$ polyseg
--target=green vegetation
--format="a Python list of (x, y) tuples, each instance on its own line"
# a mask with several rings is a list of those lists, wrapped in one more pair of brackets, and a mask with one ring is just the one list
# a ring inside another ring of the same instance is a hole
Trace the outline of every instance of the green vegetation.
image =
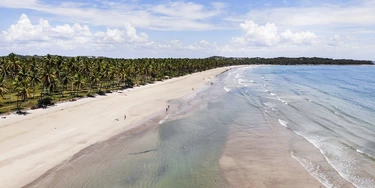
[(239, 64), (253, 64), (274, 65), (373, 65), (372, 61), (364, 60), (340, 59), (323, 58), (315, 57), (309, 58), (305, 57), (291, 58), (286, 57), (270, 58), (258, 58), (260, 57), (252, 58), (229, 58), (218, 56), (214, 56), (210, 58), (220, 60), (224, 60), (231, 61), (235, 62)]
[(133, 59), (120, 59), (100, 57), (66, 57), (50, 55), (42, 56), (20, 56), (12, 53), (5, 57), (0, 57), (0, 113), (15, 111), (21, 112), (22, 109), (29, 108), (36, 108), (45, 107), (53, 104), (58, 101), (69, 100), (74, 100), (81, 97), (95, 97), (96, 94), (103, 95), (115, 90), (130, 88), (135, 86), (148, 84), (157, 81), (161, 81), (165, 79), (184, 75), (224, 66), (251, 64), (278, 64), (282, 65), (303, 64), (372, 64), (372, 61), (341, 60), (326, 59), (320, 58), (274, 58), (270, 59), (260, 58), (228, 58), (216, 56), (202, 59), (181, 59), (163, 58), (155, 59), (151, 58)]

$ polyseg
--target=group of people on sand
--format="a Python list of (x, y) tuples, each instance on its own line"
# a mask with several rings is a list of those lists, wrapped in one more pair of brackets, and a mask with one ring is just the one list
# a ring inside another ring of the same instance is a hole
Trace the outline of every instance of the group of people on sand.
[(168, 105), (166, 109), (166, 112), (169, 110), (170, 106)]

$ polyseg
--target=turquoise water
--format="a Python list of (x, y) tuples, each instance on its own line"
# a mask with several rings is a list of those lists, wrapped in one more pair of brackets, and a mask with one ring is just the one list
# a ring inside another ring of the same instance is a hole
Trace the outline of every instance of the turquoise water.
[[(303, 137), (318, 149), (328, 163), (343, 178), (357, 187), (375, 187), (375, 81), (372, 76), (375, 71), (374, 66), (259, 66), (255, 68), (244, 67), (233, 69), (217, 77), (213, 85), (208, 85), (206, 90), (202, 91), (192, 100), (183, 99), (170, 102), (172, 109), (169, 115), (162, 114), (152, 119), (147, 120), (143, 126), (137, 130), (121, 134), (105, 142), (94, 145), (82, 151), (72, 159), (33, 183), (33, 187), (227, 187), (228, 184), (222, 174), (219, 163), (230, 129), (234, 126), (242, 130), (261, 129), (258, 125), (274, 123)], [(331, 176), (320, 167), (318, 161), (305, 155), (301, 156), (298, 150), (291, 148), (291, 156), (301, 163), (314, 177), (327, 187), (339, 186)]]

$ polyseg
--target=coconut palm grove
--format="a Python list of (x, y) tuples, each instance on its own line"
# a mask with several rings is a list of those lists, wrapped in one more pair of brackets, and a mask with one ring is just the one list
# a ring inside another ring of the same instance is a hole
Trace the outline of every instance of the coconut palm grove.
[(158, 81), (219, 67), (235, 65), (256, 64), (286, 65), (307, 64), (372, 64), (372, 61), (346, 60), (342, 59), (338, 60), (322, 58), (228, 58), (217, 56), (207, 58), (197, 59), (179, 58), (181, 59), (167, 58), (157, 58), (125, 59), (115, 58), (79, 56), (75, 57), (67, 57), (55, 55), (37, 56), (23, 56), (12, 53), (7, 56), (0, 58), (0, 113), (6, 113), (14, 111), (23, 114), (23, 109), (29, 109), (44, 108), (57, 102), (70, 100), (74, 101), (79, 98), (86, 97), (93, 97), (120, 90), (148, 84)]

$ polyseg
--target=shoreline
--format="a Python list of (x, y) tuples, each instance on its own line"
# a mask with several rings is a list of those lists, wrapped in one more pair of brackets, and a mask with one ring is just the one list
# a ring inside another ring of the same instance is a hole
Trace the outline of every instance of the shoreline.
[[(285, 128), (280, 125), (270, 123), (267, 127), (256, 130), (244, 130), (238, 127), (232, 127), (230, 131), (219, 162), (222, 175), (229, 183), (230, 187), (330, 187), (334, 186), (345, 187), (354, 187), (353, 185), (341, 177), (328, 163), (320, 151), (304, 138)], [(313, 159), (317, 164), (313, 167), (311, 162), (308, 158)], [(319, 169), (319, 171), (314, 170), (310, 171), (307, 169)]]
[(164, 113), (168, 104), (168, 101), (190, 95), (194, 96), (199, 90), (206, 86), (206, 81), (232, 67), (221, 67), (156, 83), (131, 89), (124, 90), (120, 93), (113, 93), (106, 96), (98, 96), (95, 98), (86, 98), (71, 102), (60, 103), (50, 108), (27, 111), (31, 113), (25, 116), (15, 115), (9, 115), (4, 118), (0, 119), (2, 135), (0, 139), (0, 173), (3, 174), (0, 178), (0, 187), (20, 187), (26, 185), (39, 177), (50, 169), (69, 159), (83, 149), (98, 142), (104, 141), (124, 131), (135, 128), (140, 125), (139, 123), (153, 115)]
[(233, 125), (229, 132), (226, 144), (223, 149), (223, 152), (219, 162), (220, 167), (223, 175), (229, 183), (230, 187), (325, 187), (300, 164), (292, 155), (296, 142), (304, 147), (308, 148), (309, 152), (315, 152), (316, 148), (310, 145), (300, 137), (289, 130), (284, 128), (280, 125), (273, 124), (268, 121), (263, 123), (256, 123), (256, 128), (250, 128)]

